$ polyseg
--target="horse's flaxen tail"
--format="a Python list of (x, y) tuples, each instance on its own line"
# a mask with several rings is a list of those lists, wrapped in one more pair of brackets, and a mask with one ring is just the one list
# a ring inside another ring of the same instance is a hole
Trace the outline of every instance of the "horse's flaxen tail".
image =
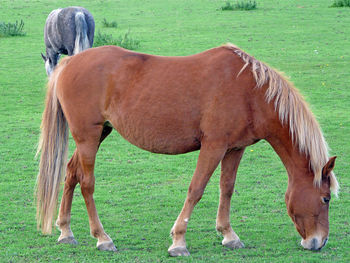
[(59, 190), (62, 177), (67, 160), (68, 144), (68, 136), (69, 134), (67, 122), (56, 94), (56, 86), (57, 80), (62, 70), (71, 57), (63, 59), (50, 78), (48, 85), (45, 107), (42, 118), (41, 129), (41, 134), (37, 152), (37, 156), (41, 152), (39, 171), (37, 178), (36, 189), (37, 215), (37, 225), (39, 230), (41, 226), (43, 234), (50, 234), (52, 230), (52, 225), (57, 209), (57, 203)]
[(75, 15), (75, 19), (76, 35), (75, 44), (73, 53), (74, 55), (86, 49), (90, 48), (90, 45), (89, 40), (87, 35), (88, 27), (85, 17), (84, 13), (82, 12), (77, 12)]

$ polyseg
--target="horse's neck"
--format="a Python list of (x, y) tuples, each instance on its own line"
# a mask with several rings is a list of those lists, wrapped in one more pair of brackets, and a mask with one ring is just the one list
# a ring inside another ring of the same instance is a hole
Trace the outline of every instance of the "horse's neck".
[(305, 156), (305, 154), (300, 152), (298, 146), (294, 145), (289, 135), (289, 131), (288, 127), (281, 127), (280, 129), (276, 129), (276, 133), (271, 135), (267, 140), (271, 145), (279, 156), (285, 167), (288, 173), (289, 183), (297, 182), (304, 178), (310, 173), (309, 158)]

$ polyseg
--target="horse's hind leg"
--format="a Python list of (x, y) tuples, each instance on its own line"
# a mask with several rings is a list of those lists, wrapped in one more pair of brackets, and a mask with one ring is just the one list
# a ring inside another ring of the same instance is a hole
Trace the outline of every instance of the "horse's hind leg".
[(59, 214), (56, 224), (61, 232), (61, 234), (58, 240), (59, 243), (77, 244), (77, 241), (75, 239), (70, 227), (71, 209), (72, 202), (73, 198), (73, 193), (77, 183), (78, 183), (79, 171), (81, 174), (80, 167), (77, 153), (77, 149), (74, 153), (67, 166), (67, 169), (63, 194), (60, 207)]
[(80, 133), (75, 135), (72, 131), (72, 133), (77, 145), (78, 152), (80, 163), (82, 170), (83, 174), (82, 178), (79, 178), (79, 182), (81, 186), (81, 191), (83, 195), (88, 212), (90, 228), (90, 232), (92, 236), (98, 239), (97, 246), (100, 250), (116, 251), (116, 249), (111, 238), (106, 234), (100, 221), (98, 215), (93, 197), (95, 181), (94, 173), (94, 169), (96, 154), (102, 138), (104, 136), (103, 129), (102, 125), (94, 125), (87, 129), (83, 129)]
[(244, 151), (244, 149), (239, 150), (234, 150), (227, 152), (221, 164), (220, 194), (220, 200), (217, 217), (216, 223), (216, 227), (219, 232), (221, 232), (224, 238), (222, 242), (223, 245), (232, 249), (236, 248), (240, 248), (244, 247), (243, 243), (242, 243), (237, 235), (233, 230), (230, 224), (230, 204), (232, 195), (234, 190), (234, 186), (236, 178), (237, 169)]
[(194, 207), (202, 197), (204, 190), (212, 174), (222, 159), (226, 151), (226, 144), (217, 142), (213, 143), (203, 141), (198, 159), (198, 160), (196, 169), (191, 181), (188, 191), (187, 197), (181, 212), (176, 220), (171, 232), (173, 243), (168, 250), (169, 256), (187, 256), (190, 254), (186, 248), (185, 235), (187, 229), (187, 225)]
[[(79, 137), (83, 142), (77, 142), (77, 148), (67, 166), (67, 175), (58, 219), (56, 223), (61, 231), (61, 235), (59, 239), (59, 243), (67, 243), (76, 244), (73, 234), (70, 228), (70, 214), (74, 189), (78, 181), (81, 185), (81, 189), (88, 209), (91, 232), (94, 237), (99, 238), (98, 247), (102, 250), (116, 250), (112, 240), (104, 232), (101, 224), (99, 220), (92, 195), (94, 186), (91, 182), (86, 183), (86, 178), (93, 178), (93, 183), (94, 181), (93, 171), (95, 156), (98, 148), (102, 141), (109, 135), (112, 130), (112, 127), (105, 125), (103, 128), (101, 134), (101, 126), (95, 126), (90, 133), (84, 133), (84, 137), (89, 139), (83, 139), (83, 137)], [(92, 161), (92, 176), (89, 168), (87, 173), (82, 162), (86, 157), (79, 151), (79, 147), (86, 150), (90, 153), (86, 155), (90, 157), (90, 164)], [(89, 193), (90, 191), (92, 186), (92, 192), (90, 197)], [(99, 140), (97, 140), (98, 134), (100, 134)]]

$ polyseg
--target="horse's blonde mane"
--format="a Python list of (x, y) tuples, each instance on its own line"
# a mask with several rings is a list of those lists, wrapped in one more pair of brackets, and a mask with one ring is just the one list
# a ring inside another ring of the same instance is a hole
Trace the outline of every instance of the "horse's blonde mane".
[[(294, 144), (298, 146), (300, 152), (304, 154), (310, 158), (310, 167), (314, 174), (314, 184), (319, 187), (322, 181), (322, 169), (329, 159), (328, 151), (328, 147), (318, 123), (305, 101), (293, 84), (289, 81), (280, 73), (260, 61), (256, 59), (237, 47), (231, 44), (227, 44), (226, 47), (233, 50), (245, 63), (238, 75), (242, 73), (249, 65), (256, 81), (256, 87), (260, 88), (266, 83), (270, 84), (265, 94), (268, 103), (274, 100), (274, 105), (275, 109), (278, 113), (281, 124), (289, 124), (290, 135)], [(331, 188), (332, 192), (337, 195), (339, 187), (337, 180), (333, 172), (330, 174)]]

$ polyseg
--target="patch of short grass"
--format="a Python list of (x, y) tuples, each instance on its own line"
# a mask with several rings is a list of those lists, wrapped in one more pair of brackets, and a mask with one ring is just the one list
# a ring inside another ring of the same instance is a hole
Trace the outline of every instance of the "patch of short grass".
[(131, 36), (131, 33), (129, 29), (124, 35), (120, 35), (116, 38), (114, 38), (112, 34), (101, 33), (99, 30), (96, 36), (95, 35), (94, 46), (96, 47), (106, 45), (114, 45), (122, 47), (130, 50), (134, 50), (140, 47), (140, 41)]
[(20, 20), (20, 22), (16, 21), (15, 23), (8, 22), (10, 23), (1, 22), (0, 20), (0, 37), (19, 36), (23, 36), (26, 34), (23, 30), (24, 26), (24, 24), (23, 20)]
[(350, 0), (335, 0), (331, 6), (329, 7), (350, 7)]
[(118, 26), (117, 22), (115, 21), (107, 21), (107, 20), (105, 17), (102, 21), (102, 26), (108, 28), (117, 28)]
[(238, 1), (234, 3), (232, 3), (229, 1), (227, 1), (225, 5), (221, 7), (221, 10), (225, 11), (242, 10), (252, 10), (257, 8), (257, 6), (256, 1)]

